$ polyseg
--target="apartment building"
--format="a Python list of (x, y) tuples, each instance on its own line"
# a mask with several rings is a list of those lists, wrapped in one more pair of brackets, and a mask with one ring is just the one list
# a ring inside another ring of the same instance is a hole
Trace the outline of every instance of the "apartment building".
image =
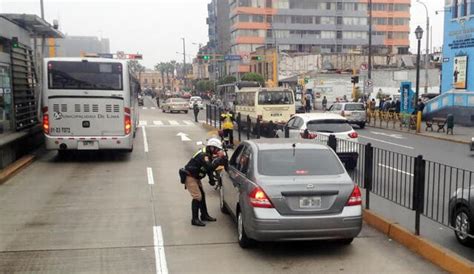
[[(362, 54), (367, 51), (369, 26), (368, 22), (368, 0), (229, 0), (230, 10), (231, 53), (243, 55), (243, 62), (233, 64), (230, 69), (232, 74), (244, 73), (250, 71), (248, 55), (261, 46), (277, 46), (282, 51), (320, 53), (347, 53)], [(384, 54), (408, 53), (409, 41), (410, 0), (373, 0), (373, 44), (375, 49)]]

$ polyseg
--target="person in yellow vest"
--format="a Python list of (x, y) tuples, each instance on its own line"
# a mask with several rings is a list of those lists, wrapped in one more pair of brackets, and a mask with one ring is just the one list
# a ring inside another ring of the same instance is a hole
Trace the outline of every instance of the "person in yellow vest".
[(224, 139), (225, 141), (228, 137), (229, 141), (228, 146), (232, 148), (234, 145), (233, 137), (234, 123), (235, 120), (233, 114), (227, 109), (226, 108), (223, 114), (222, 112), (220, 119), (222, 123), (222, 124)]

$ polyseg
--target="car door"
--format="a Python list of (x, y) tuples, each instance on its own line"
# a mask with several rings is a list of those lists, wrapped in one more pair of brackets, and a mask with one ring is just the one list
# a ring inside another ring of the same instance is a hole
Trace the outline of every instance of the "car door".
[(244, 144), (242, 144), (237, 147), (229, 161), (229, 167), (223, 179), (223, 184), (222, 188), (223, 192), (223, 197), (232, 214), (232, 215), (236, 216), (236, 207), (238, 199), (235, 196), (235, 186), (238, 182), (240, 174), (239, 168), (240, 158), (243, 152), (246, 148)]
[(289, 121), (287, 125), (289, 129), (289, 137), (292, 138), (299, 138), (300, 134), (300, 129), (303, 124), (303, 119), (299, 117), (295, 116), (297, 117), (294, 117)]

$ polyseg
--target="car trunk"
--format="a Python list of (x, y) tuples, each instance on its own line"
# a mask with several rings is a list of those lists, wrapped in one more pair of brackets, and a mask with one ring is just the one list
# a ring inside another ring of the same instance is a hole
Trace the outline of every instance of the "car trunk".
[(354, 184), (343, 175), (335, 175), (333, 176), (314, 176), (292, 177), (270, 178), (263, 179), (260, 185), (268, 196), (276, 210), (283, 215), (304, 215), (327, 214), (336, 214), (341, 212), (346, 204), (354, 188)]
[(48, 105), (48, 112), (50, 116), (50, 135), (55, 136), (117, 136), (124, 135), (124, 103), (123, 99), (105, 98), (50, 98)]

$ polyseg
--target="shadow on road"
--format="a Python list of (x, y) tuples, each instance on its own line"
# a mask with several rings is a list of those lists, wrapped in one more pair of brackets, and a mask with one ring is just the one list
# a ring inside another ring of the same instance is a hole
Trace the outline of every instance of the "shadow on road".
[(122, 151), (63, 151), (58, 153), (48, 160), (51, 162), (55, 162), (58, 163), (62, 162), (73, 163), (78, 163), (111, 162), (123, 162), (128, 161), (131, 157), (131, 153), (126, 152)]

